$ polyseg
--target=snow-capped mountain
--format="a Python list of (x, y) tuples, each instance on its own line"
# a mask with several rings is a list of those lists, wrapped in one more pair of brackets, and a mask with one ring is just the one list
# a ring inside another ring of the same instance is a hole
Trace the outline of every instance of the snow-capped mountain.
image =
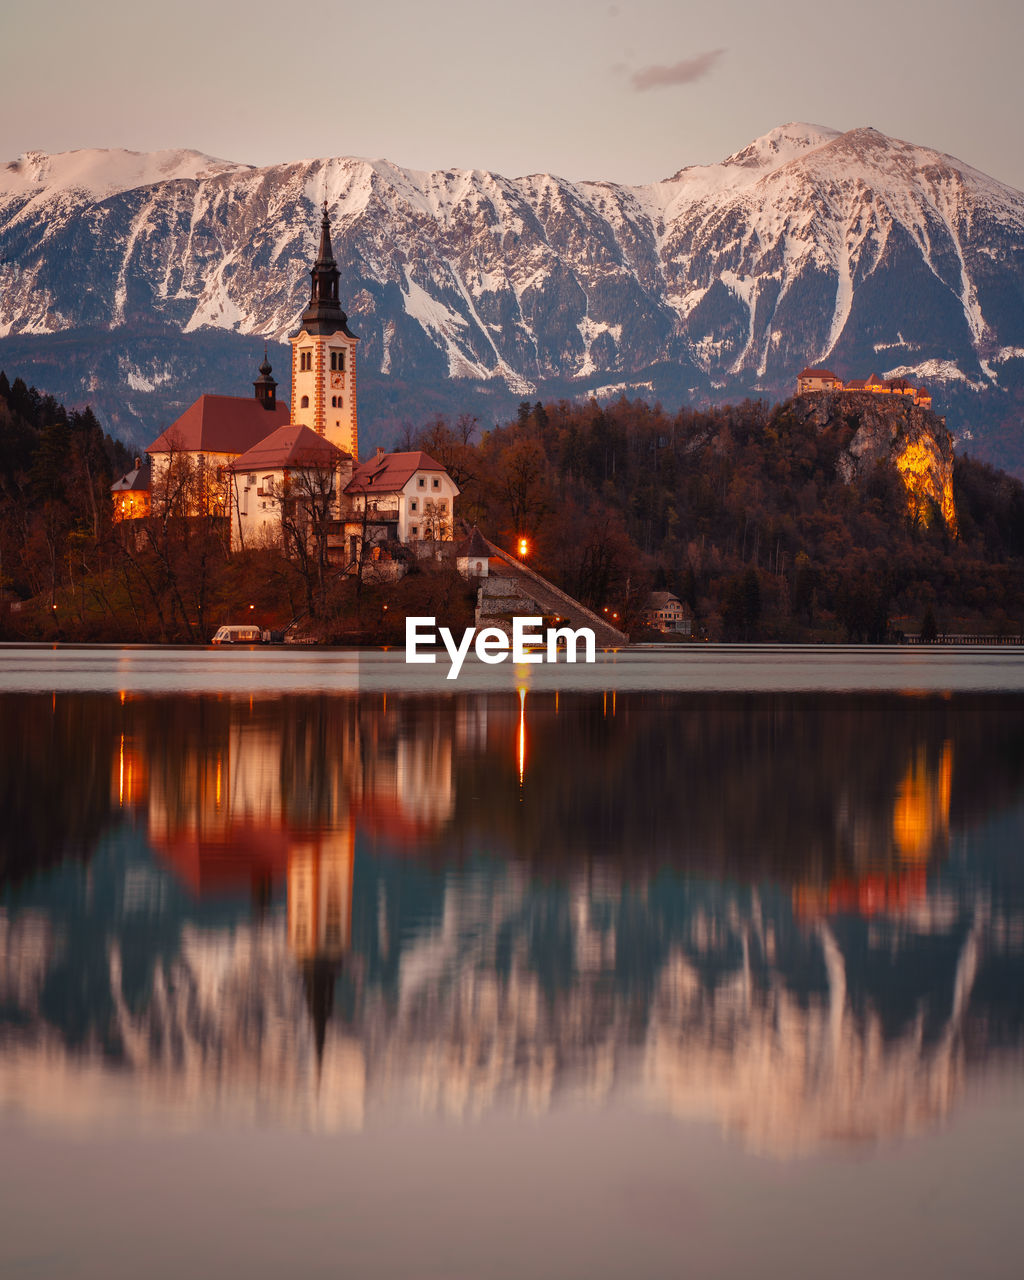
[[(774, 130), (716, 165), (684, 168), (664, 181), (640, 187), (536, 175), (515, 179), (480, 171), (415, 172), (387, 162), (332, 157), (256, 169), (190, 152), (29, 154), (0, 170), (0, 365), (53, 393), (94, 404), (115, 428), (143, 443), (202, 390), (246, 392), (265, 338), (279, 344), (294, 326), (305, 301), (320, 200), (329, 202), (345, 304), (360, 344), (360, 420), (364, 442), (403, 418), (417, 424), (436, 409), (505, 412), (522, 397), (628, 393), (661, 397), (667, 405), (744, 394), (788, 394), (802, 365), (824, 362), (846, 378), (895, 373), (927, 383), (955, 433), (1019, 420), (1024, 387), (1024, 195), (947, 156), (862, 127), (848, 132), (796, 123)], [(285, 349), (270, 357), (287, 384)]]

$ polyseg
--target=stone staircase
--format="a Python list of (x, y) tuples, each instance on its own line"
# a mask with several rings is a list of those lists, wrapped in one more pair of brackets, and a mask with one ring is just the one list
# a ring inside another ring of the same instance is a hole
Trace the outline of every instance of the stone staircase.
[(476, 613), (476, 627), (495, 626), (510, 632), (510, 619), (515, 616), (543, 616), (549, 625), (556, 619), (574, 628), (588, 627), (594, 631), (596, 644), (602, 648), (621, 648), (629, 643), (628, 636), (521, 562), (485, 539), (489, 553), (489, 574), (481, 582)]

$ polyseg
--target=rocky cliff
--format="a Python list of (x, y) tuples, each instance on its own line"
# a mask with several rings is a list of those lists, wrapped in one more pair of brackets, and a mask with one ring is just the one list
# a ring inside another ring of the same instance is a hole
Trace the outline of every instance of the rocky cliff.
[(798, 414), (813, 421), (819, 429), (844, 424), (853, 433), (836, 461), (839, 474), (847, 482), (868, 472), (877, 462), (891, 462), (897, 469), (907, 490), (908, 506), (913, 516), (928, 525), (938, 512), (951, 534), (958, 532), (953, 490), (954, 451), (952, 438), (943, 418), (913, 403), (906, 397), (844, 391), (808, 394), (793, 401)]

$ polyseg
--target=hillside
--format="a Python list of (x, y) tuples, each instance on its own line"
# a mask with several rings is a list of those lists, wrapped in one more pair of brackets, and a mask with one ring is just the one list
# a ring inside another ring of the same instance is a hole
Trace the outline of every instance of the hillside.
[[(671, 414), (640, 401), (522, 403), (517, 418), (481, 436), (475, 419), (437, 420), (401, 443), (425, 450), (444, 464), (461, 490), (456, 514), (508, 549), (527, 538), (527, 563), (584, 604), (633, 632), (650, 590), (673, 590), (693, 613), (695, 634), (718, 640), (880, 640), (921, 630), (929, 616), (938, 631), (1018, 635), (1024, 625), (1024, 484), (955, 451), (941, 417), (896, 398), (846, 391), (800, 397), (770, 407), (763, 401)], [(258, 625), (278, 628), (307, 610), (324, 637), (402, 641), (405, 613), (442, 616), (459, 626), (471, 621), (474, 592), (450, 569), (412, 572), (393, 587), (361, 590), (353, 579), (331, 574), (322, 585), (275, 549), (227, 555), (223, 519), (135, 521), (132, 532), (111, 522), (110, 478), (131, 464), (125, 450), (105, 436), (91, 411), (73, 412), (0, 374), (0, 562), (7, 610), (0, 623), (6, 637), (204, 642), (245, 603)]]
[(760, 401), (672, 415), (642, 402), (523, 404), (518, 420), (466, 446), (458, 432), (442, 422), (414, 438), (460, 477), (460, 511), (506, 545), (526, 535), (533, 565), (591, 607), (612, 609), (634, 626), (649, 589), (671, 589), (693, 611), (696, 632), (712, 639), (803, 640), (883, 640), (901, 630), (917, 632), (930, 612), (939, 631), (1019, 632), (1024, 618), (1024, 484), (968, 457), (954, 457), (951, 436), (938, 415), (871, 394), (845, 392), (792, 399), (771, 407)]
[[(347, 311), (360, 337), (360, 408), (364, 443), (389, 442), (403, 422), (468, 408), (489, 423), (512, 411), (520, 398), (638, 395), (675, 407), (757, 395), (786, 396), (803, 364), (826, 361), (845, 379), (880, 372), (927, 382), (957, 438), (982, 455), (1024, 469), (1024, 196), (948, 156), (862, 128), (846, 132), (800, 123), (777, 128), (716, 165), (686, 167), (661, 182), (639, 187), (537, 175), (513, 179), (483, 171), (412, 172), (387, 161), (341, 157), (256, 168), (182, 151), (147, 156), (105, 151), (27, 155), (0, 170), (0, 364), (75, 404), (91, 401), (115, 430), (139, 444), (151, 438), (202, 391), (245, 392), (266, 338), (281, 343), (301, 311), (319, 199), (329, 201)], [(283, 349), (270, 355), (279, 371), (287, 366)]]

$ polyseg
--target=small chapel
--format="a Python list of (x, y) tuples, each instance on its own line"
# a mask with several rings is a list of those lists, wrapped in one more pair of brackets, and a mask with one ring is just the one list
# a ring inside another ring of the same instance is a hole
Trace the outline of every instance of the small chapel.
[(366, 555), (386, 560), (389, 547), (400, 544), (425, 552), (436, 543), (452, 541), (457, 487), (441, 464), (422, 451), (389, 452), (379, 449), (368, 459), (359, 461), (356, 368), (357, 338), (339, 301), (339, 272), (332, 248), (330, 217), (323, 202), (319, 247), (311, 268), (310, 299), (289, 342), (292, 347), (290, 405), (277, 398), (277, 383), (265, 354), (252, 396), (203, 395), (147, 446), (150, 468), (137, 459), (135, 469), (112, 486), (116, 520), (145, 517), (159, 501), (178, 514), (222, 517), (229, 522), (231, 549), (292, 544), (295, 537), (325, 536), (327, 559), (340, 566), (354, 566)]

